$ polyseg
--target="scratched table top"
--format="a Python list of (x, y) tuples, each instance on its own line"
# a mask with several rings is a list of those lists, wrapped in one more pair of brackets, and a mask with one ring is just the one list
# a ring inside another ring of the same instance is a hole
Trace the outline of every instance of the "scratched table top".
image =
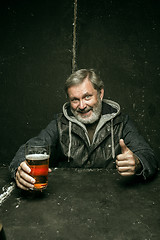
[(21, 190), (16, 187), (12, 179), (10, 178), (8, 169), (5, 165), (0, 168), (0, 196), (1, 201), (0, 212), (0, 220), (2, 223), (7, 240), (43, 239), (72, 240), (81, 239), (108, 240), (142, 239), (147, 240), (152, 239), (159, 240), (160, 228), (160, 178), (159, 174), (151, 182), (145, 182), (135, 177), (125, 178), (121, 177), (116, 171), (110, 171), (97, 169), (95, 170), (69, 169), (53, 169), (49, 177), (49, 184), (46, 190), (42, 193), (26, 192)]

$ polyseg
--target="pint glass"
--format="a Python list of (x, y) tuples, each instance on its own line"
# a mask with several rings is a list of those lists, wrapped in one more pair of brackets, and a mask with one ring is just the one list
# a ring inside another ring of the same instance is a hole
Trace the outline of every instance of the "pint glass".
[(34, 190), (39, 190), (41, 191), (47, 187), (48, 183), (48, 170), (49, 164), (50, 150), (49, 146), (45, 145), (36, 145), (26, 144), (26, 151), (25, 155), (26, 157), (26, 161), (31, 170), (30, 175), (35, 179)]

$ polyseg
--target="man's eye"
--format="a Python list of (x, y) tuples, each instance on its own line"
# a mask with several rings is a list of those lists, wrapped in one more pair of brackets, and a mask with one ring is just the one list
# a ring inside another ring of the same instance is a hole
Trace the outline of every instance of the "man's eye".
[(72, 99), (71, 102), (76, 103), (79, 101), (76, 99)]
[(92, 96), (88, 95), (85, 97), (87, 100), (91, 98), (91, 97)]

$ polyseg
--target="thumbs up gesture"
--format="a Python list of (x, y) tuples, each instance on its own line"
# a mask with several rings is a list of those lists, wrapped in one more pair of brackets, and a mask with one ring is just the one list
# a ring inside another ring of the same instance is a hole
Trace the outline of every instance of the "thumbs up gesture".
[(134, 175), (138, 171), (142, 169), (142, 166), (139, 160), (134, 154), (125, 144), (123, 139), (120, 139), (119, 143), (121, 148), (121, 154), (117, 155), (116, 163), (116, 167), (120, 175), (125, 176), (129, 176)]

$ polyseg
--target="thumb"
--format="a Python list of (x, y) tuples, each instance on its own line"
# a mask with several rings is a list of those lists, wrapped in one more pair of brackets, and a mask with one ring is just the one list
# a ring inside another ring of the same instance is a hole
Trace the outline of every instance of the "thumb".
[(51, 173), (52, 172), (51, 168), (48, 168), (48, 172)]
[(121, 150), (122, 154), (128, 151), (129, 150), (127, 146), (125, 144), (123, 139), (121, 139), (120, 138), (119, 143), (121, 147)]

